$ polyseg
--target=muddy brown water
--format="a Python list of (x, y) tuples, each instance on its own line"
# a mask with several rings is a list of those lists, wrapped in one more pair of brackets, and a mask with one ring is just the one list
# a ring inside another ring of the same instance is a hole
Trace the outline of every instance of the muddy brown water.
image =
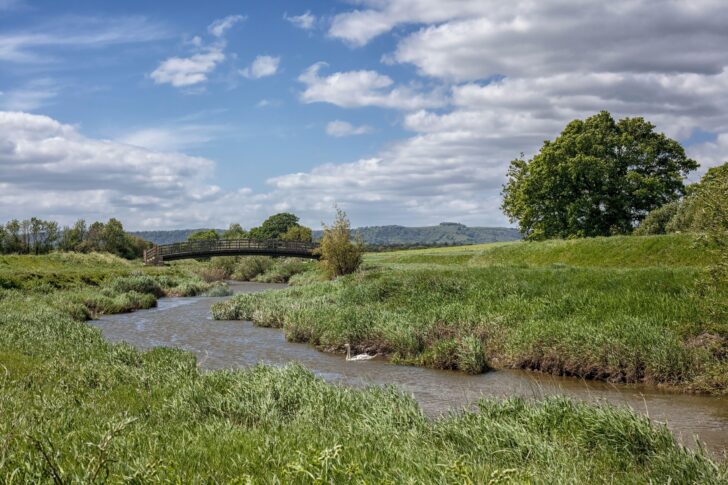
[[(563, 395), (586, 401), (604, 401), (629, 407), (667, 425), (684, 444), (694, 447), (696, 437), (716, 456), (728, 458), (728, 398), (679, 394), (644, 385), (611, 385), (607, 383), (557, 377), (524, 371), (500, 370), (474, 376), (453, 372), (390, 364), (385, 360), (347, 362), (343, 355), (320, 352), (310, 345), (286, 342), (282, 330), (257, 327), (250, 322), (232, 321), (212, 321), (210, 306), (223, 298), (195, 297), (161, 299), (156, 308), (125, 314), (107, 316), (93, 322), (109, 340), (127, 342), (141, 349), (159, 346), (177, 347), (194, 352), (205, 369), (247, 368), (261, 362), (272, 365), (282, 365), (294, 361), (300, 362), (323, 379), (340, 385), (358, 386), (394, 384), (403, 391), (414, 396), (426, 413), (435, 416), (467, 407), (482, 397), (500, 397), (516, 396), (535, 398), (553, 395)], [(234, 292), (255, 292), (286, 287), (282, 285), (248, 283), (231, 283)]]

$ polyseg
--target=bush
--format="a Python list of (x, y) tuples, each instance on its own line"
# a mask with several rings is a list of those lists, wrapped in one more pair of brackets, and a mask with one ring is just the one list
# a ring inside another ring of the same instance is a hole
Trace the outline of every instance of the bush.
[(263, 273), (273, 266), (273, 259), (265, 256), (250, 256), (240, 258), (232, 275), (232, 279), (240, 281), (252, 281), (254, 278)]
[(207, 283), (221, 281), (227, 279), (228, 275), (225, 269), (223, 268), (208, 267), (198, 270), (198, 275)]
[(230, 278), (235, 271), (235, 270), (240, 258), (235, 256), (225, 256), (223, 257), (214, 257), (210, 259), (209, 267), (224, 272), (226, 279)]
[(136, 276), (120, 277), (111, 281), (110, 288), (117, 292), (124, 293), (134, 291), (141, 293), (150, 294), (156, 297), (164, 296), (165, 293), (158, 281), (153, 277), (146, 275), (134, 275)]
[(329, 276), (333, 278), (355, 272), (360, 266), (362, 261), (363, 247), (361, 243), (352, 243), (350, 236), (350, 223), (344, 211), (337, 207), (335, 221), (332, 227), (325, 226), (320, 248), (317, 250), (321, 257), (322, 264)]
[(226, 283), (218, 282), (211, 286), (208, 290), (204, 292), (204, 296), (209, 297), (223, 297), (232, 295), (232, 291)]
[(292, 276), (305, 272), (311, 264), (297, 259), (285, 258), (277, 261), (265, 272), (255, 277), (254, 281), (266, 283), (287, 283)]
[(658, 208), (650, 212), (645, 218), (640, 225), (634, 232), (635, 235), (651, 235), (666, 234), (668, 226), (680, 209), (684, 203), (681, 201), (673, 201)]

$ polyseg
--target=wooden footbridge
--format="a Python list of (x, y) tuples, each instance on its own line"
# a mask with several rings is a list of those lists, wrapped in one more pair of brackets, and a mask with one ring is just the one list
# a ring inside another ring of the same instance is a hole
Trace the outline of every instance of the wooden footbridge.
[(192, 241), (154, 246), (150, 249), (144, 251), (144, 262), (148, 265), (159, 265), (171, 260), (217, 256), (252, 255), (260, 255), (278, 257), (297, 257), (315, 259), (320, 259), (315, 250), (319, 247), (316, 243), (293, 241), (242, 239), (221, 239), (219, 240), (206, 240)]

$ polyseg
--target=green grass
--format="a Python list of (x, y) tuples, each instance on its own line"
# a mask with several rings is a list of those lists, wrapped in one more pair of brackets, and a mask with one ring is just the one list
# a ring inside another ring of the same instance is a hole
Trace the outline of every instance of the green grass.
[(370, 254), (366, 260), (373, 263), (390, 263), (409, 264), (416, 263), (485, 266), (497, 264), (540, 266), (559, 264), (580, 267), (636, 268), (647, 267), (705, 267), (715, 262), (715, 255), (700, 248), (700, 241), (695, 234), (672, 234), (660, 236), (643, 237), (621, 236), (566, 240), (555, 240), (539, 242), (510, 242), (457, 247), (426, 249), (386, 253)]
[[(642, 382), (664, 384), (683, 389), (720, 394), (728, 392), (728, 323), (711, 321), (704, 303), (697, 294), (697, 284), (708, 256), (686, 236), (661, 236), (536, 243), (509, 243), (461, 248), (409, 251), (368, 257), (369, 270), (331, 282), (308, 284), (281, 292), (239, 296), (212, 307), (215, 318), (252, 320), (260, 325), (282, 327), (290, 340), (312, 343), (326, 350), (341, 350), (346, 342), (361, 350), (378, 350), (398, 362), (477, 373), (492, 367), (520, 368), (615, 382)], [(659, 258), (637, 256), (659, 251)]]
[[(557, 397), (532, 403), (517, 399), (481, 402), (476, 412), (460, 412), (433, 421), (425, 417), (413, 399), (391, 388), (354, 389), (327, 384), (299, 365), (276, 368), (262, 366), (243, 371), (200, 372), (192, 354), (169, 348), (140, 352), (124, 344), (110, 344), (98, 330), (84, 323), (61, 302), (80, 296), (155, 300), (155, 295), (196, 280), (179, 267), (155, 269), (155, 275), (132, 273), (120, 278), (112, 267), (106, 275), (95, 261), (81, 259), (46, 272), (49, 282), (72, 271), (82, 282), (84, 265), (102, 284), (59, 289), (47, 282), (23, 289), (0, 290), (0, 483), (150, 482), (201, 483), (637, 483), (728, 483), (727, 465), (714, 462), (702, 452), (680, 448), (667, 428), (625, 409), (580, 403)], [(16, 266), (38, 266), (38, 262), (20, 259)], [(351, 297), (370, 299), (357, 288)]]

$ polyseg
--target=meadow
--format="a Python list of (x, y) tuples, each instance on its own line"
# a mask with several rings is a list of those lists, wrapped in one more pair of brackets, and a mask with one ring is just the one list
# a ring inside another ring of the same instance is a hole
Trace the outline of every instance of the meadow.
[(389, 356), (394, 362), (479, 373), (492, 368), (519, 368), (614, 382), (648, 382), (690, 391), (724, 394), (728, 388), (728, 323), (711, 318), (708, 298), (701, 294), (700, 279), (715, 257), (691, 234), (642, 237), (616, 237), (530, 243), (521, 242), (372, 254), (367, 256), (365, 270), (333, 281), (320, 282), (304, 275), (293, 276), (292, 283), (305, 283), (281, 292), (241, 295), (213, 307), (214, 318), (251, 320), (261, 326), (281, 327), (290, 341), (307, 342), (329, 351), (342, 351), (346, 342), (359, 351), (378, 352)]
[[(682, 449), (667, 429), (629, 411), (604, 405), (589, 405), (558, 398), (529, 403), (518, 399), (480, 402), (476, 412), (459, 412), (434, 420), (426, 418), (413, 400), (392, 388), (349, 389), (325, 383), (297, 364), (276, 368), (261, 366), (249, 370), (201, 372), (192, 353), (162, 348), (141, 352), (125, 344), (111, 344), (83, 320), (99, 313), (121, 311), (154, 304), (160, 295), (191, 294), (210, 289), (196, 274), (196, 262), (151, 269), (102, 255), (54, 255), (3, 258), (0, 268), (1, 281), (11, 281), (0, 292), (0, 483), (134, 482), (331, 483), (524, 483), (727, 483), (727, 466), (713, 461), (702, 452)], [(95, 294), (103, 303), (87, 300)], [(360, 278), (381, 279), (364, 273)]]

